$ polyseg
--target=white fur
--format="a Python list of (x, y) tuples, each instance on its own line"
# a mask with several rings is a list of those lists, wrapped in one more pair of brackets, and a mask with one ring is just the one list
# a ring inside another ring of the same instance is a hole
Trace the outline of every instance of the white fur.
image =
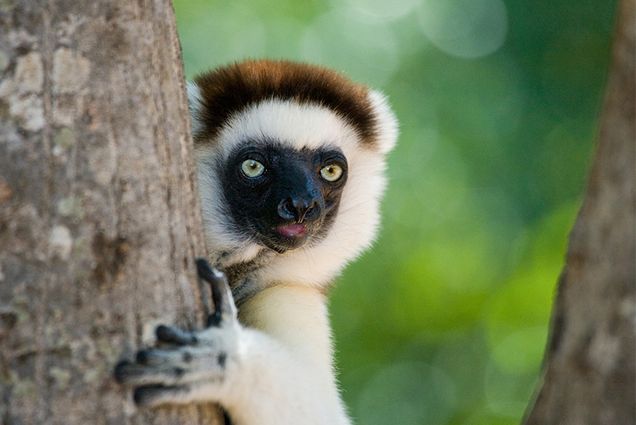
[(397, 118), (388, 103), (387, 97), (377, 90), (371, 90), (369, 94), (369, 98), (375, 113), (377, 124), (378, 141), (381, 152), (385, 154), (392, 150), (396, 143), (399, 131)]
[(202, 128), (200, 117), (200, 113), (203, 106), (202, 101), (202, 96), (199, 88), (194, 82), (188, 81), (186, 84), (189, 108), (191, 119), (192, 131), (193, 135), (197, 135), (201, 132)]
[(245, 348), (246, 373), (236, 381), (235, 392), (225, 404), (231, 416), (239, 424), (276, 424), (283, 425), (301, 424), (345, 425), (350, 423), (340, 399), (332, 363), (331, 337), (326, 306), (324, 296), (314, 289), (292, 286), (281, 286), (267, 289), (252, 298), (241, 312), (240, 319), (247, 326), (246, 330), (250, 335)]
[(326, 145), (333, 145), (341, 148), (346, 156), (353, 151), (360, 149), (359, 140), (354, 129), (331, 110), (325, 107), (311, 104), (301, 104), (287, 100), (270, 99), (256, 104), (233, 116), (223, 127), (218, 138), (218, 143), (222, 148), (221, 154), (226, 158), (236, 145), (247, 140), (262, 139), (266, 137), (290, 146), (297, 149), (306, 148), (316, 149)]

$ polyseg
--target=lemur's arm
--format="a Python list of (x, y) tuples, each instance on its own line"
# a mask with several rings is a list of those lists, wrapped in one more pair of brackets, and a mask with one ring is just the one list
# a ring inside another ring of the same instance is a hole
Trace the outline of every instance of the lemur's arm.
[[(154, 406), (165, 403), (218, 402), (227, 410), (235, 425), (269, 425), (316, 424), (345, 425), (349, 422), (338, 396), (330, 361), (324, 362), (324, 356), (330, 357), (329, 328), (317, 329), (314, 323), (309, 337), (303, 323), (299, 325), (295, 333), (287, 320), (285, 310), (303, 308), (309, 313), (309, 320), (313, 321), (312, 309), (317, 309), (320, 314), (324, 308), (322, 295), (308, 288), (282, 287), (257, 295), (268, 298), (250, 300), (246, 310), (250, 312), (246, 320), (260, 327), (270, 328), (271, 334), (239, 324), (231, 292), (223, 274), (213, 271), (204, 262), (198, 261), (199, 275), (211, 283), (216, 311), (210, 316), (208, 328), (195, 332), (190, 332), (169, 326), (159, 326), (156, 331), (158, 347), (138, 351), (135, 362), (121, 362), (115, 369), (116, 379), (121, 383), (135, 388), (134, 399), (139, 406)], [(327, 347), (304, 346), (304, 338), (316, 338), (320, 346), (320, 332)], [(265, 311), (265, 307), (277, 310)]]

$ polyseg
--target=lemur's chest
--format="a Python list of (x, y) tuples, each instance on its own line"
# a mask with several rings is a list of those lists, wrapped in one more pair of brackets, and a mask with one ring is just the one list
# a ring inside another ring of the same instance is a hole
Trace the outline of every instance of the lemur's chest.
[(299, 355), (327, 370), (331, 370), (331, 331), (328, 320), (328, 315), (325, 295), (316, 289), (307, 287), (292, 285), (280, 285), (264, 289), (244, 303), (239, 309), (239, 320), (246, 326), (259, 329), (293, 350)]

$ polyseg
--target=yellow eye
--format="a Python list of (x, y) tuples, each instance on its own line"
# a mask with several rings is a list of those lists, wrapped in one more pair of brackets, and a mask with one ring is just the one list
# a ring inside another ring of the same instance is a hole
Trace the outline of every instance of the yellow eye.
[(339, 166), (335, 164), (331, 164), (324, 167), (320, 170), (320, 174), (324, 180), (331, 182), (335, 182), (341, 177), (343, 173), (343, 169)]
[(243, 161), (241, 165), (241, 170), (247, 177), (252, 178), (258, 177), (264, 173), (265, 169), (264, 165), (258, 161), (252, 159), (248, 159)]

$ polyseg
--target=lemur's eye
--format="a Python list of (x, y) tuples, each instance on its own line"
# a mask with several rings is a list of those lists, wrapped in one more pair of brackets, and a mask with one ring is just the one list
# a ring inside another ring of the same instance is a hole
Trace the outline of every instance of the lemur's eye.
[(245, 176), (250, 178), (254, 178), (258, 177), (264, 173), (265, 169), (264, 165), (260, 162), (253, 159), (248, 159), (243, 161), (241, 165), (241, 169)]
[(335, 182), (341, 177), (343, 173), (343, 169), (339, 166), (335, 164), (329, 164), (324, 167), (320, 170), (320, 174), (324, 180), (331, 182)]

